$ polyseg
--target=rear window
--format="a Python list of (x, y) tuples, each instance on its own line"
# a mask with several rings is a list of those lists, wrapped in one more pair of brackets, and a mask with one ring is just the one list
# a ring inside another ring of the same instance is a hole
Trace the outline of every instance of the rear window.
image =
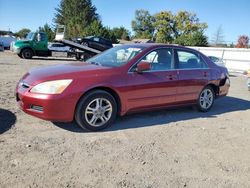
[(190, 69), (195, 68), (193, 69), (201, 68), (205, 68), (209, 67), (207, 65), (199, 55), (193, 52), (185, 51), (181, 50), (177, 50), (178, 62), (178, 68), (181, 69)]

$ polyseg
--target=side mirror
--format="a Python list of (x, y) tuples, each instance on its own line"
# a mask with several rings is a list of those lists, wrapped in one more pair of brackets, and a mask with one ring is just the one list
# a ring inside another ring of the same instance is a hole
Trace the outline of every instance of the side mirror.
[(137, 64), (136, 72), (141, 73), (145, 71), (147, 71), (151, 69), (151, 66), (149, 62), (146, 61), (142, 61)]

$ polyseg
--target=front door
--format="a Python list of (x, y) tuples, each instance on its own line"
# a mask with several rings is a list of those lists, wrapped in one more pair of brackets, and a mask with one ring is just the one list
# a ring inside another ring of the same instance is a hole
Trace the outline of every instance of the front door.
[(48, 42), (48, 41), (47, 37), (45, 33), (38, 33), (35, 38), (34, 41), (34, 47), (36, 51), (37, 54), (40, 55), (46, 55), (46, 54), (48, 51), (48, 46), (47, 48)]
[(144, 57), (139, 63), (147, 61), (151, 64), (151, 69), (147, 71), (140, 73), (136, 72), (136, 65), (129, 71), (127, 83), (128, 87), (126, 95), (127, 101), (127, 110), (134, 110), (142, 108), (146, 108), (170, 105), (176, 103), (176, 85), (178, 82), (177, 76), (177, 72), (174, 68), (174, 62), (172, 50), (173, 49), (163, 48), (151, 52)]

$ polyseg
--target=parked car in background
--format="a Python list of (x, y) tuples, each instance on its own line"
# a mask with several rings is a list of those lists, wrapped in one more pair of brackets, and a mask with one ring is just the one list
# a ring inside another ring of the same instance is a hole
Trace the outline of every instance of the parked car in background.
[(58, 65), (37, 69), (32, 69), (20, 79), (16, 89), (16, 98), (22, 110), (31, 115), (47, 120), (58, 122), (68, 122), (76, 120), (77, 124), (84, 129), (95, 131), (103, 129), (112, 124), (117, 116), (140, 111), (144, 111), (162, 108), (190, 105), (196, 105), (199, 110), (203, 112), (209, 111), (217, 97), (227, 95), (230, 84), (227, 68), (219, 66), (214, 63), (207, 57), (201, 53), (195, 50), (180, 46), (157, 44), (134, 44), (132, 45), (123, 45), (112, 48), (81, 63)]
[(4, 51), (4, 47), (3, 42), (0, 41), (0, 51)]
[(85, 37), (81, 39), (79, 38), (80, 37), (76, 38), (76, 41), (81, 44), (89, 47), (92, 48), (102, 51), (106, 50), (113, 47), (112, 43), (113, 42), (109, 40), (101, 37), (89, 36), (87, 37)]
[(220, 58), (213, 56), (208, 56), (213, 62), (220, 66), (226, 67), (225, 66), (225, 64), (222, 58)]
[(0, 40), (2, 43), (5, 49), (10, 49), (11, 43), (16, 41), (17, 40), (16, 37), (9, 35), (3, 35), (5, 36), (0, 36)]

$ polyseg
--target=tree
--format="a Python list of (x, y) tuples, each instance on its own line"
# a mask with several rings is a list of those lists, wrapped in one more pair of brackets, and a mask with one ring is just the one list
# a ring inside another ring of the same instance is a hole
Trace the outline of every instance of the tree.
[(46, 23), (43, 27), (39, 27), (39, 31), (45, 32), (47, 34), (48, 38), (49, 41), (53, 41), (55, 38), (55, 31), (53, 31), (53, 29)]
[(114, 43), (118, 43), (117, 38), (114, 34), (110, 28), (106, 27), (103, 26), (101, 22), (102, 21), (96, 20), (92, 22), (83, 32), (83, 36), (90, 36), (94, 35), (92, 36), (103, 37), (109, 39)]
[(149, 11), (140, 9), (142, 10), (136, 10), (135, 15), (135, 20), (132, 20), (131, 25), (132, 25), (132, 29), (135, 33), (135, 37), (138, 38), (152, 38), (154, 33), (153, 20), (154, 19), (153, 16), (150, 15)]
[(21, 38), (25, 38), (27, 35), (31, 30), (27, 28), (24, 28), (15, 33), (16, 36)]
[(240, 35), (242, 36), (239, 36), (237, 45), (235, 46), (238, 48), (247, 48), (249, 43), (249, 37), (245, 35)]
[(154, 15), (154, 21), (153, 25), (156, 32), (155, 39), (156, 37), (156, 42), (163, 43), (171, 43), (174, 39), (173, 35), (174, 19), (174, 15), (169, 11), (163, 11)]
[(204, 34), (203, 32), (199, 31), (196, 32), (182, 35), (175, 39), (174, 43), (186, 46), (207, 46), (208, 44), (207, 38)]
[(124, 27), (122, 26), (120, 27), (114, 27), (111, 31), (115, 36), (117, 39), (130, 40), (130, 35), (129, 31)]
[(216, 46), (220, 45), (224, 43), (224, 36), (223, 32), (222, 25), (220, 25), (214, 34), (212, 40), (211, 39), (212, 44), (214, 44)]
[(61, 0), (60, 4), (58, 8), (56, 8), (56, 12), (54, 20), (55, 23), (61, 25), (65, 25), (67, 29), (67, 34), (69, 38), (72, 38), (78, 36), (82, 36), (89, 28), (94, 26), (89, 26), (94, 23), (97, 27), (97, 22), (100, 21), (99, 15), (96, 12), (96, 7), (92, 4), (91, 0)]
[[(196, 36), (202, 37), (202, 41), (203, 40), (207, 37), (204, 37), (203, 31), (207, 28), (207, 24), (205, 23), (200, 23), (198, 18), (197, 18), (196, 14), (193, 14), (186, 11), (181, 11), (174, 15), (171, 11), (163, 11), (154, 15), (154, 23), (153, 23), (155, 30), (156, 35), (155, 33), (156, 42), (167, 43), (173, 43), (171, 42), (176, 41), (182, 43), (183, 43), (186, 37), (190, 38), (188, 39), (190, 40), (195, 38), (192, 37), (198, 37)], [(193, 45), (196, 42), (192, 42)], [(200, 35), (202, 34), (203, 36)]]

